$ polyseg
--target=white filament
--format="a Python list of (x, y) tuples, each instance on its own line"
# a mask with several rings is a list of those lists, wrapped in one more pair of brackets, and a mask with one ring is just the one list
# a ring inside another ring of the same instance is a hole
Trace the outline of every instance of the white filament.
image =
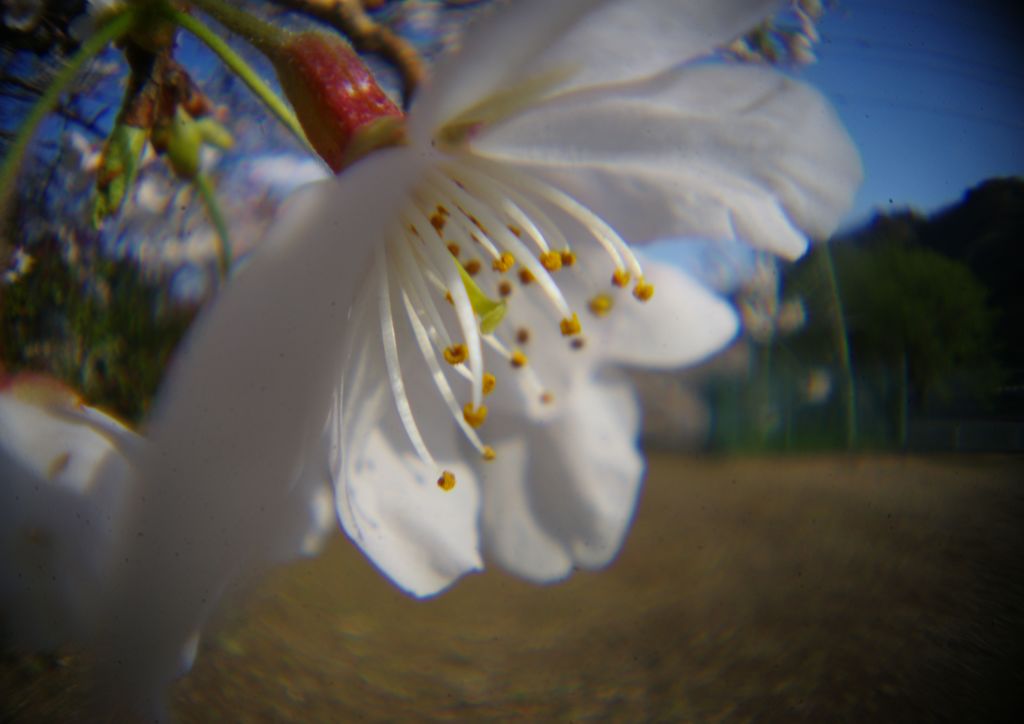
[(431, 344), (428, 333), (418, 315), (408, 294), (403, 292), (402, 299), (421, 354), (431, 373), (434, 383), (450, 412), (468, 439), (482, 455), (483, 445), (475, 430), (466, 422), (458, 403), (440, 365), (434, 348)]
[[(468, 350), (470, 372), (472, 376), (472, 403), (475, 409), (480, 407), (482, 400), (483, 360), (480, 335), (475, 314), (459, 272), (458, 263), (450, 253), (441, 238), (428, 220), (420, 216), (420, 224), (412, 223), (423, 243), (422, 247), (429, 260), (445, 282), (453, 303), (458, 321)], [(418, 228), (424, 224), (429, 230), (425, 236)], [(414, 208), (409, 210), (418, 213)]]
[[(421, 274), (415, 264), (415, 260), (407, 245), (398, 245), (403, 247), (401, 274), (403, 282), (403, 293), (407, 293), (413, 306), (417, 311), (421, 325), (429, 341), (437, 348), (445, 348), (451, 346), (451, 342), (446, 326), (434, 304)], [(465, 365), (460, 363), (451, 367), (460, 375), (472, 383), (472, 377)]]
[(528, 177), (508, 167), (495, 165), (494, 174), (503, 178), (525, 193), (533, 193), (559, 208), (580, 223), (616, 262), (619, 268), (625, 267), (637, 278), (642, 277), (642, 267), (629, 246), (614, 229), (592, 211), (561, 190), (535, 177)]
[(387, 273), (386, 249), (382, 247), (378, 252), (376, 262), (379, 267), (380, 283), (379, 294), (380, 324), (384, 350), (385, 362), (390, 386), (401, 422), (417, 454), (424, 463), (436, 469), (437, 465), (429, 451), (418, 428), (406, 393), (400, 366), (390, 298), (390, 286)]
[(561, 231), (545, 212), (526, 196), (522, 194), (510, 184), (501, 180), (501, 165), (478, 158), (467, 157), (463, 159), (459, 166), (460, 170), (468, 169), (478, 179), (486, 179), (486, 183), (495, 187), (501, 195), (505, 196), (521, 209), (540, 229), (552, 248), (568, 250), (572, 247)]
[[(524, 377), (526, 384), (536, 392), (543, 392), (544, 388), (539, 378), (531, 365), (528, 364), (523, 367), (517, 369), (515, 373)], [(493, 349), (511, 364), (513, 354), (507, 345), (505, 345), (494, 333), (483, 337), (485, 343)]]
[(473, 182), (473, 192), (481, 198), (479, 199), (495, 208), (504, 211), (512, 221), (531, 237), (541, 252), (549, 252), (550, 248), (543, 234), (530, 217), (512, 200), (508, 194), (489, 177), (481, 174), (466, 165), (458, 167), (458, 174), (465, 177), (469, 177)]
[(571, 317), (571, 311), (559, 288), (547, 271), (535, 256), (530, 252), (528, 247), (510, 232), (493, 214), (487, 207), (458, 186), (453, 180), (438, 172), (437, 177), (453, 194), (458, 200), (461, 206), (469, 206), (468, 210), (490, 229), (496, 229), (495, 234), (500, 237), (500, 241), (532, 275), (551, 303), (563, 318)]

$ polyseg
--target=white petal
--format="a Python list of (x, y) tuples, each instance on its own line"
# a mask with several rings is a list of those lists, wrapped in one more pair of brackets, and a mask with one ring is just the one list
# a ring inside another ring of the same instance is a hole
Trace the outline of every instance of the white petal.
[[(498, 332), (511, 341), (521, 329), (528, 332), (529, 342), (511, 345), (521, 348), (530, 360), (527, 368), (515, 370), (498, 354), (488, 354), (485, 367), (498, 377), (494, 393), (487, 398), (487, 404), (494, 412), (523, 414), (538, 422), (552, 418), (580, 377), (586, 378), (597, 367), (614, 364), (660, 369), (674, 369), (699, 362), (725, 347), (734, 337), (739, 325), (733, 306), (713, 293), (678, 268), (639, 256), (647, 281), (655, 286), (654, 296), (644, 304), (635, 299), (630, 289), (618, 289), (609, 284), (613, 266), (603, 250), (576, 246), (577, 264), (554, 275), (570, 307), (577, 312), (582, 324), (583, 349), (578, 349), (560, 331), (558, 317), (534, 287), (522, 287), (508, 299), (507, 316)], [(612, 311), (599, 317), (588, 311), (588, 303), (599, 294), (612, 300)]]
[(515, 574), (537, 581), (548, 581), (567, 576), (573, 566), (593, 568), (607, 564), (618, 551), (633, 515), (644, 465), (635, 443), (640, 415), (631, 385), (615, 372), (607, 370), (576, 387), (560, 418), (545, 426), (513, 420), (495, 421), (518, 433), (496, 443), (497, 459), (481, 467), (485, 476), (482, 522), (486, 553)]
[(626, 365), (663, 369), (673, 369), (697, 363), (722, 349), (734, 338), (738, 328), (738, 319), (732, 305), (715, 295), (675, 266), (643, 259), (645, 278), (655, 286), (654, 296), (643, 304), (630, 297), (622, 300), (611, 314), (588, 325), (594, 334), (601, 335), (600, 343), (608, 361)]
[[(402, 359), (411, 404), (416, 412), (429, 448), (441, 469), (432, 466), (417, 458), (398, 417), (385, 372), (379, 333), (372, 335), (372, 324), (365, 325), (346, 367), (344, 395), (340, 401), (337, 454), (336, 505), (343, 529), (381, 571), (408, 592), (420, 597), (435, 594), (466, 573), (482, 568), (477, 529), (479, 495), (476, 477), (458, 449), (457, 429), (424, 370), (422, 361), (410, 356)], [(443, 492), (435, 482), (444, 468), (456, 474), (455, 489)], [(400, 334), (400, 350), (413, 352), (413, 342)]]
[(333, 490), (333, 480), (329, 466), (328, 441), (324, 438), (317, 453), (305, 456), (302, 471), (295, 481), (279, 514), (279, 524), (275, 535), (267, 537), (265, 559), (274, 563), (286, 563), (296, 558), (318, 555), (329, 537), (337, 528)]
[(439, 62), (433, 84), (427, 86), (415, 104), (412, 115), (414, 137), (427, 138), (440, 125), (482, 100), (530, 79), (565, 70), (573, 74), (557, 86), (560, 92), (641, 79), (702, 55), (748, 31), (782, 4), (776, 0), (535, 0), (517, 0), (502, 7), (468, 30), (461, 51)]
[(492, 158), (528, 166), (590, 207), (632, 242), (687, 235), (715, 238), (741, 237), (755, 245), (793, 258), (805, 247), (804, 235), (827, 238), (849, 207), (862, 175), (855, 146), (827, 103), (815, 90), (771, 70), (742, 66), (701, 65), (681, 69), (640, 88), (579, 98), (528, 111), (483, 135), (473, 146)]
[(267, 538), (273, 536), (305, 453), (318, 443), (343, 355), (343, 338), (354, 293), (373, 249), (393, 222), (398, 202), (417, 173), (416, 156), (403, 150), (375, 154), (339, 179), (328, 181), (291, 209), (197, 323), (172, 365), (151, 424), (151, 453), (141, 456), (131, 516), (124, 530), (119, 554), (123, 559), (103, 636), (111, 668), (107, 673), (127, 695), (141, 702), (158, 701), (167, 682), (174, 676), (181, 645), (212, 609), (225, 582), (251, 565)]
[(353, 459), (345, 480), (345, 495), (337, 495), (337, 504), (348, 508), (339, 516), (348, 523), (344, 529), (377, 567), (408, 593), (421, 597), (438, 593), (464, 574), (484, 567), (480, 556), (476, 521), (479, 504), (478, 488), (472, 470), (463, 463), (449, 461), (445, 466), (458, 479), (455, 488), (446, 492), (437, 487), (438, 470), (426, 464), (410, 452), (400, 452), (401, 429), (374, 428), (359, 450), (351, 452)]
[(529, 449), (526, 435), (511, 437), (496, 443), (497, 459), (483, 467), (484, 493), (481, 524), (488, 557), (512, 572), (534, 581), (553, 581), (567, 576), (572, 570), (572, 557), (563, 542), (554, 534), (547, 531), (538, 519), (529, 482), (533, 471), (533, 460), (547, 451)]

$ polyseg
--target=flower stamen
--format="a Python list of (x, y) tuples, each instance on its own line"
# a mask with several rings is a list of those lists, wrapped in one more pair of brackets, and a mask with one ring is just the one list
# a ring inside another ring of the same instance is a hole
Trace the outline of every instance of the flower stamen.
[(555, 272), (560, 270), (562, 266), (562, 257), (560, 253), (551, 251), (542, 252), (539, 258), (542, 265), (548, 272)]
[(454, 394), (442, 369), (430, 341), (430, 337), (415, 307), (411, 295), (403, 289), (402, 297), (406, 312), (422, 357), (427, 365), (434, 383), (451, 415), (460, 426), (465, 436), (478, 451), (483, 452), (484, 446), (482, 442), (471, 425), (460, 416), (459, 407)]
[(592, 298), (588, 303), (588, 308), (593, 315), (598, 317), (602, 317), (608, 314), (613, 309), (613, 300), (611, 296), (605, 293), (601, 293)]
[(637, 283), (633, 291), (633, 295), (638, 301), (645, 302), (650, 300), (654, 293), (654, 286), (648, 282), (641, 276), (637, 281)]
[(381, 332), (384, 350), (385, 364), (393, 397), (395, 401), (400, 420), (416, 453), (425, 464), (436, 468), (437, 465), (429, 451), (416, 424), (405, 389), (398, 356), (397, 341), (391, 307), (391, 295), (384, 248), (378, 254), (377, 262), (381, 276), (382, 283), (379, 290), (378, 298)]
[(581, 331), (581, 324), (576, 313), (573, 313), (571, 317), (569, 318), (562, 319), (560, 323), (560, 330), (563, 336), (573, 336), (579, 334)]
[[(483, 362), (480, 333), (472, 303), (469, 297), (467, 286), (463, 281), (461, 265), (446, 249), (440, 237), (435, 233), (429, 240), (419, 233), (424, 242), (421, 246), (434, 267), (441, 275), (447, 291), (451, 296), (456, 316), (468, 353), (469, 368), (472, 381), (472, 400), (475, 405), (479, 405), (482, 397)], [(419, 225), (414, 223), (413, 228), (419, 229)]]
[(454, 473), (445, 469), (437, 480), (437, 486), (446, 492), (453, 490), (456, 484), (456, 479)]
[(463, 418), (469, 426), (475, 429), (483, 425), (487, 418), (488, 410), (485, 405), (474, 406), (472, 403), (467, 403), (463, 408)]
[(451, 365), (455, 365), (462, 364), (468, 358), (468, 352), (464, 344), (459, 343), (446, 347), (443, 352), (444, 357), (446, 362)]
[(502, 273), (509, 271), (515, 265), (515, 258), (510, 252), (503, 252), (498, 259), (495, 259), (492, 263), (492, 270)]
[[(437, 181), (437, 187), (446, 188), (455, 199), (455, 206), (490, 229), (494, 230), (493, 240), (499, 243), (519, 260), (525, 267), (519, 271), (522, 278), (523, 271), (529, 271), (561, 317), (569, 317), (571, 313), (565, 300), (558, 287), (539, 261), (531, 255), (525, 245), (496, 218), (490, 208), (470, 193), (466, 184), (455, 181), (453, 177), (445, 173), (436, 172), (431, 175), (431, 179)], [(487, 195), (485, 190), (481, 195)]]

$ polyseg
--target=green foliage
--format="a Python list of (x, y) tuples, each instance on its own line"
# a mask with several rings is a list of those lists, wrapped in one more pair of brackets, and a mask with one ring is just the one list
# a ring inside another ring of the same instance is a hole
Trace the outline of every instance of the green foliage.
[[(830, 245), (856, 394), (851, 407), (855, 412), (857, 448), (906, 446), (912, 421), (933, 416), (1020, 415), (1020, 407), (1007, 400), (1005, 383), (1020, 358), (1017, 351), (1020, 255), (1011, 240), (1022, 219), (1018, 208), (1005, 199), (1020, 200), (1024, 183), (1003, 181), (991, 182), (968, 194), (964, 203), (929, 218), (912, 212), (880, 217)], [(815, 251), (783, 273), (783, 298), (801, 297), (807, 312), (806, 326), (790, 337), (776, 335), (770, 345), (752, 344), (750, 379), (738, 385), (732, 381), (713, 390), (717, 412), (715, 445), (732, 450), (843, 448), (842, 357), (832, 305), (834, 300), (826, 269)], [(825, 393), (812, 394), (810, 382), (814, 376), (831, 381)]]
[(966, 265), (924, 248), (889, 242), (866, 247), (839, 244), (835, 248), (836, 268), (843, 301), (855, 366), (896, 369), (905, 363), (910, 387), (922, 396), (948, 393), (951, 379), (966, 372), (971, 374), (970, 383), (974, 393), (986, 394), (998, 383), (993, 347), (994, 312), (987, 302), (985, 289)]
[(81, 392), (86, 401), (110, 411), (131, 422), (141, 421), (148, 409), (170, 355), (196, 313), (192, 308), (168, 308), (158, 285), (144, 278), (136, 264), (130, 260), (101, 258), (88, 265), (72, 264), (61, 254), (55, 240), (32, 250), (35, 262), (30, 270), (18, 279), (0, 287), (0, 363), (9, 372), (28, 370), (49, 372)]

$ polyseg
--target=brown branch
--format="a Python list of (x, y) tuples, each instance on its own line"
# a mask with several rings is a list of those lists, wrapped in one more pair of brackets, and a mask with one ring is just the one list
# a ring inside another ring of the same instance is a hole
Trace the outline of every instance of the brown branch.
[(371, 0), (292, 0), (270, 0), (272, 4), (297, 12), (329, 25), (347, 37), (358, 51), (380, 56), (396, 69), (401, 79), (404, 106), (408, 107), (417, 88), (424, 79), (426, 71), (420, 55), (410, 43), (375, 21), (366, 14), (363, 3), (372, 4)]

